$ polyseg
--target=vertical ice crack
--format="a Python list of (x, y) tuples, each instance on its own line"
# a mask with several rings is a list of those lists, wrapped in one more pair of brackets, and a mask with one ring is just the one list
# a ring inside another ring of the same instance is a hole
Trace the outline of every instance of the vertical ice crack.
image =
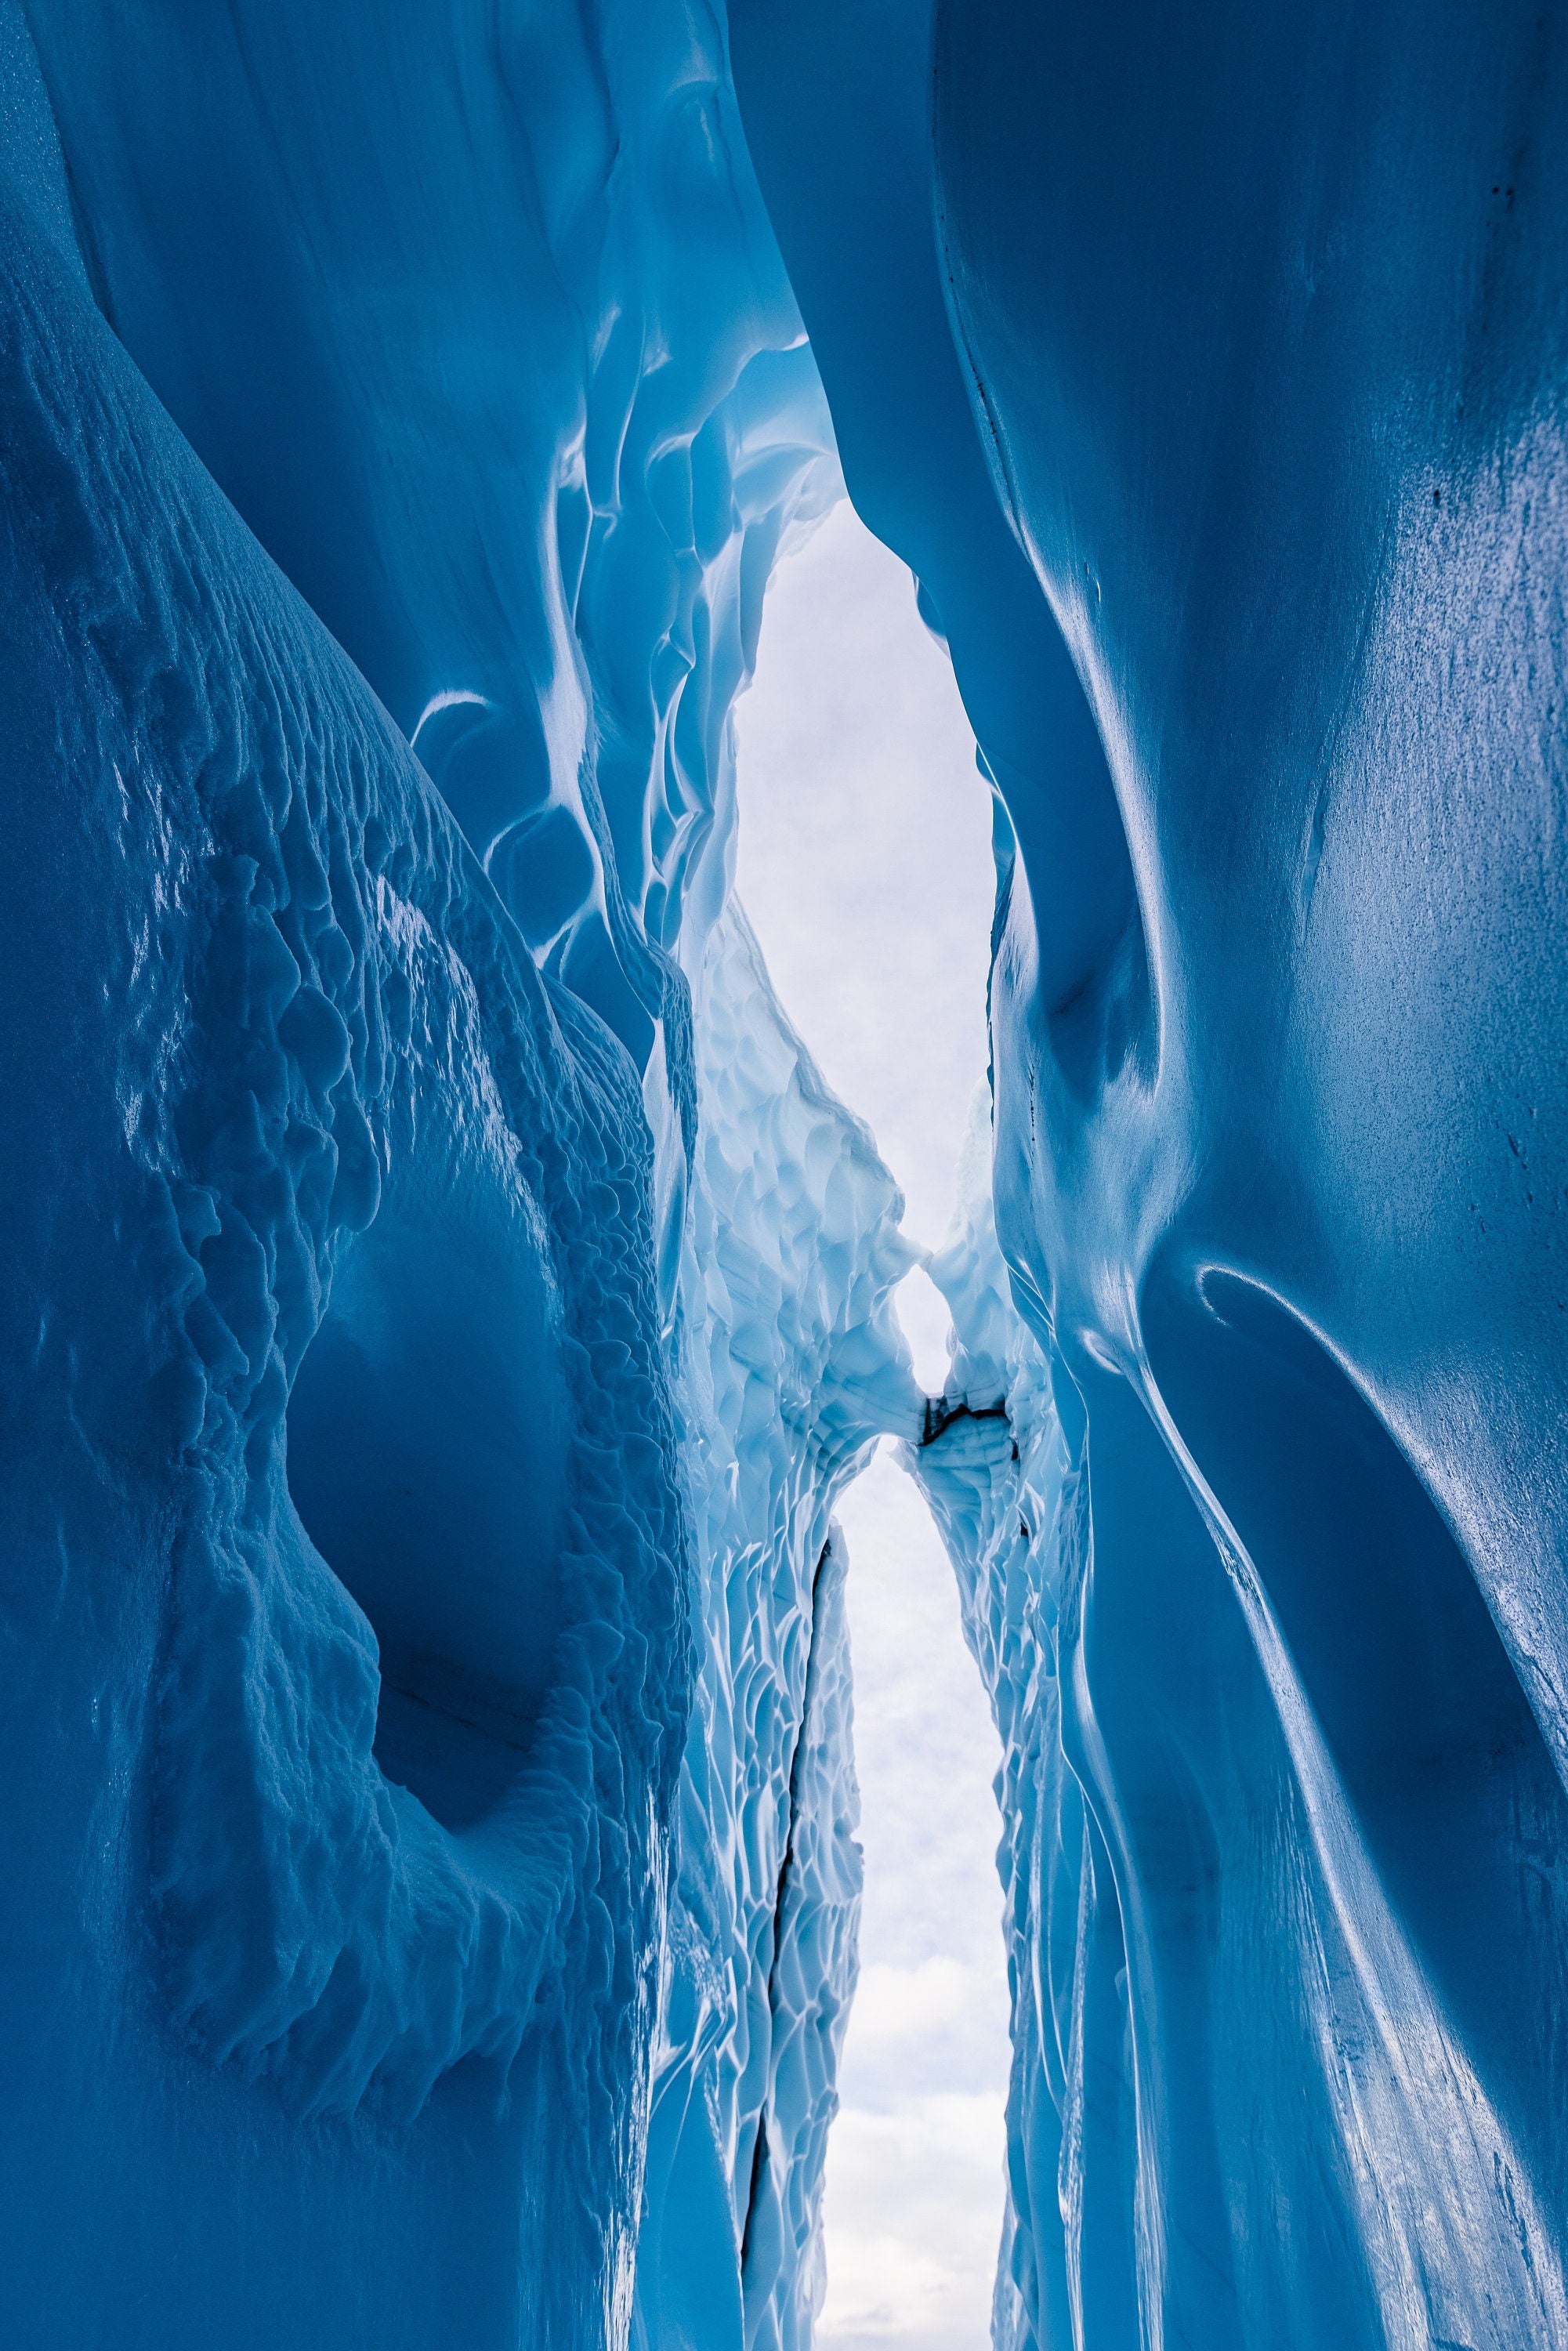
[[(794, 1867), (797, 1834), (800, 1815), (800, 1768), (818, 1678), (819, 1595), (823, 1571), (832, 1548), (831, 1535), (822, 1546), (812, 1575), (807, 1663), (800, 1713), (792, 1747), (788, 1788), (788, 1827), (778, 1876), (768, 1990), (768, 2004), (770, 2037), (775, 2032), (779, 2012), (779, 1966), (785, 1940), (785, 1915)], [(742, 2278), (747, 2276), (758, 2200), (768, 2171), (768, 2126), (770, 2087), (777, 2075), (770, 2068), (769, 2089), (765, 2089), (758, 2118), (741, 2250)]]

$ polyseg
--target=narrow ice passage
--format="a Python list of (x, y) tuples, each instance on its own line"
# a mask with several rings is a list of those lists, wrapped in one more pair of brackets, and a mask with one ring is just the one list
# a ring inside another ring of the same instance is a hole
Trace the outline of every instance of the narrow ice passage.
[[(980, 1997), (999, 1907), (1009, 2049), (994, 2351), (1564, 2351), (1568, 2289), (1568, 9), (1520, 0), (0, 0), (0, 2333), (26, 2351), (811, 2351), (975, 2349), (985, 2325), (978, 2180), (997, 2168), (1001, 2009)], [(943, 731), (892, 653), (861, 646), (871, 736), (812, 744), (808, 718), (855, 632), (810, 548), (911, 571), (967, 712), (937, 808), (918, 784)], [(783, 720), (751, 681), (769, 594), (828, 632)], [(877, 1565), (878, 1510), (925, 1498), (956, 1574), (916, 1606), (912, 1533)], [(861, 1651), (867, 1862), (856, 1839), (851, 1635)], [(962, 1101), (989, 1058), (944, 1240)], [(823, 2308), (823, 2177), (837, 2281)]]
[[(946, 656), (918, 619), (910, 573), (869, 535), (846, 502), (777, 573), (768, 591), (755, 681), (737, 709), (739, 807), (737, 883), (782, 1000), (840, 1097), (867, 1117), (905, 1197), (905, 1228), (924, 1242), (940, 1242), (956, 1207), (957, 1163), (986, 1061), (985, 987), (994, 884), (989, 801)], [(1009, 2001), (995, 1850), (1001, 1829), (991, 1785), (1000, 1756), (985, 1692), (964, 1641), (953, 1571), (919, 1492), (885, 1447), (838, 1502), (849, 1558), (847, 1591), (864, 1869), (858, 1987), (840, 2066), (841, 2110), (829, 2141), (824, 2206), (827, 2293), (818, 2338), (845, 2351), (965, 2351), (988, 2335), (1002, 2199)], [(938, 1394), (947, 1375), (947, 1308), (918, 1269), (897, 1292), (922, 1384)]]

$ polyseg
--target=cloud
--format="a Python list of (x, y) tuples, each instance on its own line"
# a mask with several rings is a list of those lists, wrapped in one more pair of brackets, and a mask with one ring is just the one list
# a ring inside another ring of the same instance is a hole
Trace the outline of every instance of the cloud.
[(1003, 2104), (999, 2094), (911, 2097), (896, 2114), (877, 2116), (849, 2109), (836, 2125), (826, 2205), (831, 2294), (819, 2328), (821, 2341), (841, 2347), (894, 2345), (912, 2351), (978, 2351), (987, 2335), (992, 2275), (998, 2241), (1004, 2148)]
[(737, 706), (740, 814), (736, 885), (766, 951), (779, 995), (833, 1086), (871, 1124), (908, 1198), (910, 1228), (927, 1243), (946, 1233), (970, 1093), (987, 1064), (986, 986), (994, 886), (989, 798), (946, 656), (915, 616), (912, 574), (862, 528), (846, 503), (778, 573), (768, 592), (756, 683)]
[(973, 1971), (950, 1957), (936, 1955), (909, 1969), (883, 1961), (873, 1961), (862, 1970), (856, 1997), (856, 2024), (862, 2048), (879, 2050), (929, 2034), (960, 2019), (974, 1995)]

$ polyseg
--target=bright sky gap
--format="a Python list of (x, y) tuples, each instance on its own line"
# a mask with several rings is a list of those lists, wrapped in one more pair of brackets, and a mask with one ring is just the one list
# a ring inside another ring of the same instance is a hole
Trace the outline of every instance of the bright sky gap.
[[(737, 882), (785, 1008), (840, 1096), (869, 1121), (907, 1200), (906, 1228), (925, 1245), (940, 1244), (955, 1205), (955, 1174), (973, 1092), (986, 1067), (985, 987), (993, 886), (988, 799), (946, 654), (918, 621), (911, 577), (841, 504), (768, 589), (756, 682), (737, 710), (741, 808)], [(1006, 1978), (994, 1858), (999, 1826), (991, 1784), (998, 1747), (977, 1673), (963, 1645), (954, 1573), (917, 1492), (884, 1451), (843, 1499), (865, 1880), (859, 1991), (849, 2030), (825, 2185), (829, 2286), (821, 2339), (841, 2351), (978, 2351), (987, 2339), (997, 2241), (1008, 2060)], [(918, 1270), (899, 1296), (923, 1385), (941, 1387), (946, 1309)]]

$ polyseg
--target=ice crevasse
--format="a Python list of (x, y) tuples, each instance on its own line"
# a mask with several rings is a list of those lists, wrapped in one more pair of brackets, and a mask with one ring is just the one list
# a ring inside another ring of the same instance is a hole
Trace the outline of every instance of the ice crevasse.
[[(838, 1495), (879, 1437), (898, 1437), (946, 1536), (999, 1732), (1014, 2064), (995, 2335), (1006, 2351), (1560, 2346), (1568, 2234), (1563, 947), (1564, 31), (1524, 5), (1026, 9), (1014, 1), (448, 7), (0, 0), (0, 602), (5, 614), (0, 1479), (5, 1487), (0, 2289), (17, 2344), (803, 2346), (821, 2297), (821, 2168), (853, 1973), (859, 1876)], [(997, 805), (990, 1072), (938, 1279), (955, 1324), (946, 1394), (920, 1396), (890, 1301), (913, 1256), (894, 1181), (792, 1029), (734, 893), (735, 735), (771, 569), (846, 487), (946, 643)]]

